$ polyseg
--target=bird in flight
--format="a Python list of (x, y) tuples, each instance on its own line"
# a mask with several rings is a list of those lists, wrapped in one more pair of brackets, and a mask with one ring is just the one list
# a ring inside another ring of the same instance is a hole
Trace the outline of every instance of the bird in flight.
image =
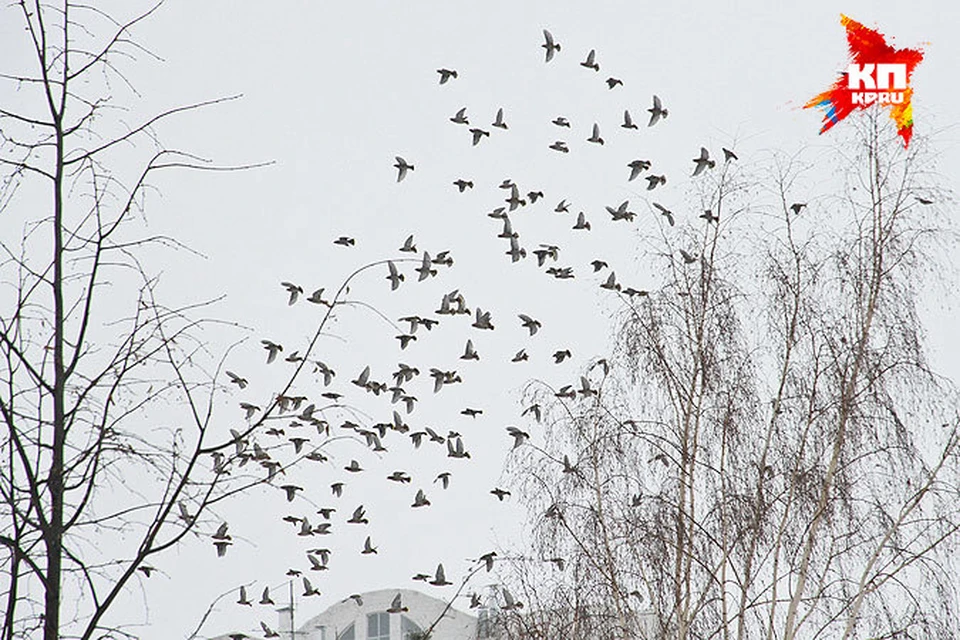
[(623, 81), (617, 78), (609, 77), (606, 81), (608, 88), (612, 90), (617, 86), (623, 86)]
[(503, 118), (503, 109), (502, 107), (498, 109), (495, 120), (491, 126), (506, 130), (508, 127)]
[(666, 217), (670, 225), (671, 226), (675, 226), (675, 220), (672, 212), (661, 204), (654, 202), (653, 205), (660, 213), (662, 216)]
[(627, 129), (638, 129), (638, 126), (634, 123), (632, 118), (628, 110), (624, 110), (624, 121), (621, 127)]
[(591, 226), (589, 222), (585, 219), (585, 215), (583, 211), (579, 212), (577, 221), (573, 228), (573, 229), (578, 230), (590, 230)]
[(299, 295), (303, 293), (302, 287), (290, 282), (285, 281), (280, 284), (289, 292), (288, 306), (293, 305), (297, 300)]
[(667, 181), (665, 175), (649, 175), (646, 179), (648, 183), (647, 190), (649, 191), (655, 189), (659, 185), (664, 185)]
[(707, 168), (714, 168), (716, 163), (715, 161), (709, 158), (709, 152), (705, 147), (701, 147), (700, 155), (692, 160), (696, 165), (692, 176), (696, 176), (703, 172)]
[(484, 136), (490, 137), (490, 132), (482, 130), (478, 128), (472, 128), (468, 130), (472, 135), (472, 145), (476, 146)]
[(555, 52), (559, 52), (561, 48), (561, 45), (555, 41), (551, 33), (547, 29), (543, 29), (543, 33), (545, 42), (540, 46), (546, 50), (545, 55), (545, 62), (548, 63), (553, 59)]
[(247, 380), (228, 370), (225, 372), (229, 379), (230, 378), (231, 383), (237, 384), (240, 389), (243, 389), (247, 386), (248, 382)]
[(404, 279), (404, 275), (398, 272), (397, 268), (393, 261), (388, 261), (389, 272), (386, 278), (391, 282), (391, 290), (396, 290)]
[(549, 144), (549, 148), (556, 151), (564, 153), (568, 153), (569, 149), (564, 141), (559, 140), (550, 145)]
[(631, 169), (631, 174), (627, 181), (631, 181), (638, 177), (643, 170), (648, 170), (651, 166), (651, 161), (638, 159), (630, 162), (627, 166)]
[(542, 326), (541, 322), (525, 314), (519, 314), (518, 316), (521, 321), (523, 326), (528, 329), (530, 337), (531, 336), (535, 335)]
[(458, 75), (457, 71), (443, 68), (437, 70), (437, 72), (440, 76), (439, 84), (442, 85), (448, 82), (452, 78), (456, 79)]
[(738, 160), (738, 156), (731, 150), (726, 148), (722, 148), (723, 153), (725, 162), (732, 160)]
[(565, 117), (559, 116), (551, 122), (558, 127), (567, 127), (567, 128), (571, 127), (570, 123)]
[(401, 156), (395, 156), (396, 162), (393, 166), (398, 169), (397, 183), (401, 182), (407, 175), (408, 171), (412, 171), (415, 169), (414, 165), (410, 164)]
[(666, 118), (668, 115), (668, 111), (662, 107), (661, 101), (657, 95), (653, 95), (653, 107), (647, 110), (651, 115), (648, 125), (650, 127), (657, 123), (662, 118)]
[(602, 145), (604, 144), (604, 139), (600, 136), (600, 132), (599, 125), (596, 123), (593, 124), (592, 135), (586, 141)]
[(596, 53), (594, 49), (591, 49), (587, 55), (586, 59), (579, 65), (587, 68), (591, 68), (598, 73), (600, 68), (596, 60)]
[(468, 119), (466, 115), (466, 107), (462, 107), (462, 108), (458, 110), (455, 116), (451, 117), (450, 121), (456, 124), (468, 125), (469, 123)]

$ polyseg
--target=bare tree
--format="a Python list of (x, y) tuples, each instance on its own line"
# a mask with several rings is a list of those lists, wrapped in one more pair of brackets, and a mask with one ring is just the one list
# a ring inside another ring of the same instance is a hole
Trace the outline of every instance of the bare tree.
[(798, 159), (775, 154), (768, 173), (750, 182), (728, 162), (698, 184), (691, 207), (718, 216), (658, 244), (663, 285), (648, 295), (624, 299), (616, 359), (587, 371), (581, 383), (558, 391), (533, 382), (528, 396), (543, 414), (544, 444), (519, 447), (510, 468), (531, 508), (534, 543), (515, 578), (538, 613), (514, 616), (511, 637), (549, 637), (555, 624), (566, 624), (564, 637), (728, 638), (951, 638), (957, 636), (957, 579), (950, 558), (960, 524), (957, 396), (954, 386), (931, 370), (925, 357), (917, 304), (924, 277), (933, 271), (940, 240), (935, 215), (944, 202), (921, 139), (905, 150), (874, 112), (839, 149), (837, 194), (814, 195), (801, 184), (814, 171)]
[[(336, 372), (316, 358), (316, 347), (340, 308), (377, 309), (348, 295), (352, 283), (375, 269), (389, 270), (394, 286), (403, 278), (393, 263), (416, 262), (428, 278), (438, 273), (429, 256), (380, 261), (359, 267), (337, 287), (306, 292), (297, 284), (284, 282), (283, 303), (316, 305), (316, 322), (294, 350), (264, 339), (268, 362), (286, 366), (270, 389), (247, 389), (247, 377), (223, 368), (231, 349), (218, 353), (209, 333), (238, 327), (204, 316), (215, 299), (171, 308), (157, 298), (159, 280), (144, 257), (150, 249), (184, 250), (176, 240), (147, 233), (142, 208), (153, 177), (168, 169), (228, 171), (253, 167), (217, 167), (193, 155), (163, 146), (154, 127), (172, 116), (225, 102), (228, 98), (172, 108), (131, 126), (112, 116), (123, 108), (113, 102), (111, 87), (130, 87), (119, 63), (149, 53), (132, 40), (131, 31), (160, 5), (119, 22), (92, 5), (67, 1), (52, 4), (22, 0), (7, 11), (20, 13), (34, 65), (2, 76), (3, 83), (20, 88), (20, 104), (0, 107), (0, 164), (5, 170), (0, 200), (5, 222), (1, 239), (0, 412), (5, 426), (0, 467), (0, 590), (3, 640), (41, 635), (46, 640), (131, 635), (126, 623), (110, 615), (127, 588), (156, 571), (155, 558), (188, 538), (202, 534), (212, 553), (225, 556), (237, 531), (217, 516), (217, 506), (258, 486), (292, 502), (303, 488), (274, 481), (295, 466), (328, 462), (323, 450), (334, 440), (352, 439), (380, 453), (387, 430), (408, 430), (397, 411), (391, 423), (344, 423), (351, 431), (330, 432), (334, 412), (349, 411), (331, 390), (318, 397)], [(354, 384), (411, 410), (415, 399), (362, 372)], [(219, 419), (222, 394), (227, 388), (245, 393), (240, 411)], [(329, 531), (305, 518), (294, 518), (300, 539)], [(29, 205), (41, 192), (49, 201), (49, 211), (35, 216)], [(327, 465), (331, 481), (346, 472)], [(309, 398), (301, 390), (308, 385), (317, 398)]]

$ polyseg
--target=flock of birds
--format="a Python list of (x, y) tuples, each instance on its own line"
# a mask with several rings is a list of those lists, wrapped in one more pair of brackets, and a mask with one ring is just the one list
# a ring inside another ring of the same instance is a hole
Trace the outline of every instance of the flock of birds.
[[(312, 354), (287, 349), (278, 341), (262, 339), (268, 366), (279, 360), (312, 373), (323, 390), (313, 402), (305, 395), (274, 395), (264, 407), (246, 401), (239, 403), (247, 426), (231, 430), (230, 449), (213, 453), (213, 471), (222, 475), (250, 464), (263, 468), (264, 481), (276, 487), (286, 503), (297, 507), (307, 488), (290, 482), (278, 483), (276, 479), (302, 460), (330, 468), (334, 464), (324, 446), (333, 433), (350, 435), (378, 456), (388, 451), (386, 442), (404, 435), (414, 447), (435, 446), (451, 460), (470, 459), (462, 434), (452, 429), (445, 434), (428, 426), (412, 426), (406, 423), (420, 402), (412, 387), (422, 374), (419, 367), (400, 362), (386, 377), (377, 376), (369, 365), (338, 389), (339, 372)], [(304, 599), (321, 595), (309, 577), (328, 570), (332, 551), (311, 541), (334, 532), (336, 506), (321, 506), (312, 514), (291, 514), (282, 518), (306, 544), (303, 568), (289, 568), (287, 578), (299, 581)], [(495, 330), (493, 312), (470, 306), (460, 289), (445, 293), (433, 313), (408, 314), (396, 321), (406, 329), (395, 335), (401, 352), (449, 317), (465, 316), (477, 332)], [(412, 279), (423, 283), (454, 263), (449, 251), (421, 252), (412, 233), (397, 250), (408, 258), (386, 261), (386, 278), (393, 292)], [(506, 178), (499, 185), (507, 197), (486, 215), (502, 224), (498, 237), (507, 243), (506, 253), (515, 264), (529, 256), (509, 216), (544, 199), (544, 193), (536, 189), (524, 190), (514, 181)], [(459, 368), (438, 366), (427, 369), (433, 395), (463, 382), (462, 367), (482, 358), (472, 337), (466, 339)], [(358, 393), (389, 404), (385, 420), (367, 425), (348, 418), (332, 425), (336, 412), (356, 402)], [(530, 252), (545, 273), (561, 280), (575, 278), (574, 266), (559, 266), (560, 246), (542, 243)], [(344, 301), (324, 296), (324, 287), (307, 294), (301, 285), (285, 280), (281, 283), (289, 306), (304, 302), (329, 311)], [(562, 385), (554, 395), (561, 400), (596, 397), (599, 392), (589, 376), (595, 366), (609, 372), (607, 360), (597, 360), (580, 379), (579, 385)], [(589, 263), (594, 275), (606, 270), (599, 287), (628, 297), (649, 295), (646, 290), (622, 286), (605, 260), (595, 259)], [(627, 163), (629, 183), (645, 173), (648, 192), (667, 183), (667, 175), (653, 173), (651, 160), (635, 159)], [(475, 147), (492, 133), (472, 124), (466, 106), (459, 108), (448, 120), (467, 129)], [(637, 215), (627, 200), (605, 207), (613, 222), (632, 222)], [(218, 556), (224, 557), (233, 543), (226, 521), (210, 537)], [(412, 579), (436, 587), (451, 586), (441, 562), (432, 573), (417, 573)], [(245, 586), (239, 588), (238, 606), (274, 606), (269, 586), (264, 587), (259, 600), (251, 600)], [(692, 177), (699, 177), (718, 165), (704, 146), (693, 161)], [(365, 527), (370, 521), (364, 504), (346, 509), (345, 527)], [(520, 328), (532, 340), (544, 325), (526, 312), (515, 314)], [(653, 94), (647, 126), (654, 127), (670, 115), (660, 98)], [(417, 170), (414, 164), (398, 154), (394, 165), (398, 184)], [(562, 47), (548, 30), (543, 30), (546, 64), (553, 61)], [(514, 450), (527, 444), (531, 434), (513, 425), (505, 428)], [(523, 607), (504, 587), (498, 587), (499, 608), (509, 610)], [(409, 505), (412, 509), (428, 508), (432, 503), (424, 487), (418, 487)], [(677, 216), (665, 205), (653, 201), (651, 210), (673, 227)], [(495, 551), (479, 556), (464, 582), (480, 568), (493, 569)], [(407, 471), (396, 470), (385, 479), (402, 487), (415, 481)], [(365, 556), (378, 555), (378, 547), (368, 534), (356, 551)], [(572, 230), (587, 232), (593, 228), (584, 211), (578, 211)], [(330, 483), (330, 500), (345, 500), (346, 481)], [(460, 77), (456, 69), (438, 68), (439, 84), (444, 85)], [(340, 468), (345, 475), (365, 473), (363, 465), (356, 458)], [(543, 414), (539, 403), (526, 407), (520, 415), (539, 422)], [(431, 482), (442, 490), (449, 488), (452, 472), (443, 470)], [(225, 376), (241, 391), (248, 389), (248, 379), (228, 370)], [(600, 72), (595, 50), (590, 50), (579, 66)], [(505, 131), (510, 129), (502, 107), (489, 127)], [(563, 348), (552, 353), (557, 366), (573, 358), (571, 349)], [(593, 123), (587, 142), (604, 145), (599, 123)], [(625, 109), (621, 126), (626, 131), (639, 129), (632, 115)], [(564, 474), (579, 474), (576, 463), (565, 454), (562, 461)], [(699, 261), (698, 256), (681, 249), (678, 256), (685, 266)], [(387, 613), (407, 612), (398, 592)], [(559, 153), (570, 153), (568, 142), (558, 139), (548, 148)], [(551, 121), (560, 130), (572, 130), (570, 120), (560, 115)], [(699, 216), (709, 225), (717, 225), (720, 217), (708, 209)], [(191, 525), (195, 517), (181, 501), (179, 518)], [(552, 210), (557, 214), (571, 214), (570, 203), (564, 198)], [(333, 243), (346, 248), (357, 246), (354, 237), (340, 236)], [(473, 180), (459, 179), (453, 183), (460, 192), (475, 188)], [(512, 494), (496, 486), (488, 492), (502, 502)], [(530, 360), (523, 347), (510, 359), (513, 364)], [(484, 410), (468, 406), (459, 413), (476, 419)], [(261, 629), (267, 639), (280, 635), (261, 620)], [(623, 85), (624, 81), (611, 77), (605, 81), (610, 91)], [(723, 163), (739, 159), (732, 150), (723, 148)], [(482, 606), (481, 596), (470, 593), (470, 608)], [(544, 559), (563, 570), (564, 558)], [(404, 273), (403, 264), (417, 262), (413, 273)], [(346, 599), (362, 605), (362, 597), (356, 593)], [(293, 460), (282, 461), (279, 452), (293, 453)], [(799, 213), (805, 203), (795, 203), (792, 212)], [(251, 637), (240, 632), (231, 636), (235, 640)]]

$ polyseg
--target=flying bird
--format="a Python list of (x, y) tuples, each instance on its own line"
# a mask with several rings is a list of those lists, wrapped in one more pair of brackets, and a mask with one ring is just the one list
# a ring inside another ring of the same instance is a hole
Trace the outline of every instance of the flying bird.
[(628, 181), (632, 181), (639, 176), (642, 171), (651, 168), (651, 161), (638, 159), (630, 162), (626, 165), (632, 170)]
[(543, 29), (543, 33), (545, 42), (540, 46), (545, 49), (545, 62), (548, 63), (553, 59), (555, 52), (559, 52), (561, 48), (561, 45), (555, 41), (551, 33), (547, 29)]
[(416, 245), (414, 243), (414, 235), (410, 234), (406, 239), (403, 245), (399, 249), (400, 252), (405, 252), (416, 253), (417, 251)]
[(462, 193), (468, 188), (473, 189), (474, 185), (473, 181), (466, 180), (462, 179), (459, 179), (453, 182), (453, 184), (458, 187), (460, 193)]
[(501, 503), (506, 497), (512, 494), (508, 491), (496, 487), (489, 492), (496, 496)]
[(431, 503), (427, 498), (423, 490), (419, 489), (415, 497), (414, 503), (411, 506), (414, 508), (425, 506), (429, 506)]
[(505, 130), (509, 128), (503, 119), (503, 109), (502, 107), (498, 109), (495, 120), (491, 126), (500, 128)]
[(468, 130), (472, 135), (472, 145), (476, 146), (484, 136), (490, 137), (490, 132), (482, 130), (478, 128), (472, 128)]
[(598, 123), (594, 123), (592, 131), (592, 135), (586, 141), (598, 144), (603, 145), (604, 141), (602, 137), (600, 137), (600, 131)]
[(401, 156), (395, 156), (396, 162), (393, 166), (398, 169), (397, 183), (401, 182), (406, 176), (408, 171), (412, 171), (415, 169), (414, 165), (410, 164)]
[(653, 205), (660, 213), (662, 216), (666, 217), (670, 226), (675, 226), (675, 220), (672, 211), (671, 211), (662, 205), (654, 201)]
[(297, 300), (299, 295), (303, 293), (302, 287), (290, 282), (285, 281), (280, 284), (289, 292), (288, 306), (293, 305)]
[(700, 155), (692, 160), (695, 164), (695, 168), (692, 176), (696, 176), (703, 172), (707, 168), (714, 168), (716, 163), (715, 161), (709, 158), (709, 152), (705, 147), (701, 147)]
[(228, 370), (224, 371), (232, 383), (236, 384), (240, 389), (244, 389), (247, 386), (248, 382), (247, 380)]
[(685, 264), (691, 264), (697, 261), (697, 257), (692, 255), (683, 249), (680, 249), (679, 251), (683, 260)]
[(609, 266), (607, 262), (598, 259), (592, 261), (591, 264), (594, 270), (594, 273), (598, 272), (604, 268), (606, 268)]
[(586, 59), (579, 65), (586, 68), (590, 68), (599, 73), (600, 65), (595, 61), (596, 53), (594, 49), (591, 49), (587, 55)]
[(397, 593), (393, 599), (390, 606), (386, 611), (388, 613), (401, 613), (408, 612), (409, 608), (402, 605), (402, 597), (400, 593)]
[(794, 203), (790, 206), (790, 210), (796, 215), (799, 214), (802, 209), (808, 205), (805, 203)]
[(442, 68), (437, 70), (437, 72), (440, 76), (439, 84), (442, 85), (446, 83), (452, 78), (457, 78), (458, 74), (456, 70), (451, 70)]
[(722, 148), (724, 156), (724, 161), (727, 162), (731, 160), (738, 160), (738, 156), (731, 150), (726, 148)]
[(475, 350), (473, 345), (472, 340), (468, 339), (465, 348), (464, 354), (460, 356), (460, 359), (467, 360), (480, 360), (479, 354)]
[(573, 227), (573, 229), (578, 230), (590, 230), (591, 226), (589, 222), (585, 219), (585, 215), (582, 211), (578, 213), (578, 218), (576, 223)]
[(552, 123), (557, 126), (562, 127), (567, 127), (567, 128), (571, 127), (570, 123), (565, 117), (559, 116), (553, 120)]
[(651, 115), (648, 125), (650, 127), (657, 123), (662, 118), (666, 118), (668, 115), (668, 111), (662, 107), (661, 101), (657, 95), (653, 95), (653, 107), (647, 110)]
[(268, 351), (267, 364), (272, 363), (276, 358), (278, 353), (283, 351), (283, 347), (280, 345), (269, 340), (261, 340), (264, 349)]
[(452, 583), (446, 580), (445, 574), (442, 563), (437, 566), (434, 578), (428, 582), (430, 584), (434, 586), (446, 586), (452, 584)]
[(469, 124), (468, 118), (466, 116), (466, 107), (461, 107), (454, 116), (449, 119), (456, 124), (460, 124), (467, 125)]
[(612, 90), (617, 86), (623, 86), (623, 81), (617, 78), (610, 77), (606, 80), (607, 86), (608, 84), (608, 89)]
[(397, 268), (393, 261), (388, 261), (389, 272), (386, 278), (391, 282), (391, 290), (396, 290), (404, 279), (404, 275), (399, 273)]
[(638, 126), (634, 123), (632, 118), (628, 110), (624, 110), (624, 121), (621, 125), (622, 128), (631, 129), (638, 129)]
[(246, 590), (245, 586), (241, 586), (239, 592), (239, 598), (237, 604), (249, 606), (252, 606), (252, 602), (248, 599)]
[(549, 145), (549, 148), (556, 151), (564, 153), (569, 153), (569, 149), (564, 141), (557, 140), (553, 144)]
[(347, 236), (341, 236), (334, 240), (334, 244), (342, 246), (355, 246), (355, 239)]
[(664, 185), (667, 181), (665, 175), (649, 175), (646, 179), (648, 183), (647, 190), (649, 191), (655, 189), (659, 185)]
[(521, 321), (523, 326), (529, 330), (529, 335), (531, 336), (535, 335), (542, 325), (541, 322), (525, 314), (519, 314), (518, 316)]

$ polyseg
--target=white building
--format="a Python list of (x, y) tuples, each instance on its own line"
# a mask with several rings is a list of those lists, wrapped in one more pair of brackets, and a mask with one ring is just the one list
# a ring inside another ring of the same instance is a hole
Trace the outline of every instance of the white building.
[[(301, 623), (303, 608), (302, 604), (292, 613), (289, 606), (279, 608), (279, 621), (275, 629), (280, 635), (280, 640), (407, 640), (411, 635), (425, 630), (442, 614), (442, 618), (433, 630), (430, 640), (475, 640), (478, 636), (478, 618), (451, 608), (444, 613), (446, 602), (413, 590), (405, 589), (391, 589), (360, 593), (360, 601), (350, 598), (332, 605), (325, 610)], [(409, 611), (391, 614), (386, 612), (399, 592), (403, 604)], [(220, 635), (210, 640), (228, 640), (241, 636), (237, 633)], [(248, 638), (262, 638), (265, 634), (246, 632)]]

